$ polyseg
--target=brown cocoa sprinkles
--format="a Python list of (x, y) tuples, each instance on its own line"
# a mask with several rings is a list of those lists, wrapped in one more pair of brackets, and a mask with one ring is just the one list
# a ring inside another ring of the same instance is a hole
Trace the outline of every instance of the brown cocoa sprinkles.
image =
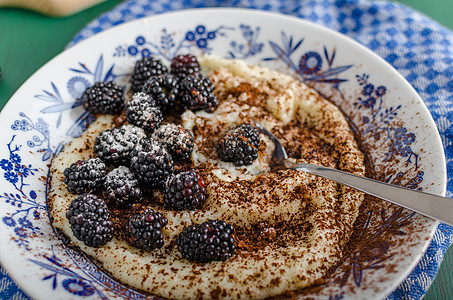
[(245, 103), (249, 105), (255, 106), (259, 106), (270, 96), (266, 93), (259, 90), (261, 89), (254, 87), (249, 83), (245, 82), (241, 82), (238, 86), (225, 91), (225, 93), (219, 92), (217, 97), (225, 99), (226, 97), (234, 99), (241, 103)]

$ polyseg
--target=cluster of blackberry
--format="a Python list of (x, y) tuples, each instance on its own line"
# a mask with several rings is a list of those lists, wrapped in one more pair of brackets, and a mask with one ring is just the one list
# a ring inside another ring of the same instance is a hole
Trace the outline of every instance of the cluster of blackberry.
[[(153, 98), (153, 104), (147, 103), (152, 107), (158, 108), (162, 111), (159, 114), (154, 108), (150, 113), (149, 109), (145, 109), (144, 116), (137, 115), (141, 109), (131, 108), (131, 120), (138, 119), (142, 119), (151, 114), (150, 118), (158, 122), (161, 117), (155, 116), (168, 111), (172, 108), (179, 102), (184, 109), (213, 111), (217, 107), (218, 103), (216, 96), (213, 92), (214, 86), (209, 79), (201, 74), (201, 68), (197, 59), (194, 55), (187, 55), (178, 55), (172, 59), (170, 71), (159, 59), (152, 57), (144, 57), (135, 64), (130, 80), (131, 86), (131, 90), (134, 94), (142, 92), (149, 95)], [(87, 111), (93, 114), (117, 114), (123, 111), (125, 105), (124, 88), (112, 81), (106, 82), (95, 82), (91, 87), (86, 89), (79, 100)]]
[[(99, 247), (111, 240), (113, 232), (113, 226), (102, 225), (108, 221), (108, 209), (107, 204), (118, 209), (127, 209), (138, 203), (142, 202), (146, 190), (155, 189), (168, 190), (166, 183), (174, 174), (174, 160), (162, 143), (147, 136), (144, 129), (134, 125), (128, 124), (103, 131), (95, 138), (93, 150), (97, 157), (84, 161), (80, 160), (72, 164), (63, 172), (68, 191), (80, 195), (71, 205), (67, 213), (74, 235), (88, 246)], [(149, 220), (149, 212), (144, 213), (137, 216), (133, 216), (124, 230), (126, 239), (134, 246), (147, 250), (162, 247), (163, 241), (161, 230), (166, 224), (165, 217), (159, 216), (159, 225), (137, 227), (138, 219)], [(192, 185), (194, 196), (203, 193), (198, 199), (205, 199), (205, 191), (204, 182), (200, 179), (197, 184)], [(93, 211), (93, 214), (86, 218), (81, 212), (78, 218), (78, 211)], [(103, 232), (98, 232), (87, 228), (98, 228)], [(193, 138), (190, 145), (184, 147), (193, 149)], [(172, 136), (171, 140), (177, 140), (182, 138)], [(184, 128), (184, 133), (191, 137), (191, 132), (187, 133)], [(107, 226), (110, 231), (104, 230), (102, 226)], [(96, 197), (96, 202), (91, 198)], [(184, 135), (182, 140), (188, 136)], [(139, 239), (137, 235), (143, 236)], [(179, 130), (175, 132), (179, 135)]]
[[(213, 111), (217, 106), (217, 100), (213, 92), (214, 87), (208, 78), (201, 76), (201, 69), (196, 57), (189, 55), (179, 55), (172, 60), (170, 72), (158, 59), (151, 57), (137, 61), (131, 77), (132, 98), (126, 102), (123, 95), (123, 90), (113, 82), (97, 83), (85, 91), (81, 99), (85, 108), (93, 114), (120, 114), (123, 110), (128, 124), (103, 131), (95, 138), (93, 150), (96, 157), (85, 161), (77, 161), (64, 170), (64, 180), (70, 193), (80, 194), (72, 202), (66, 214), (75, 237), (91, 247), (99, 247), (110, 241), (114, 233), (114, 226), (109, 214), (109, 205), (118, 209), (129, 209), (142, 202), (146, 193), (159, 189), (163, 194), (164, 208), (170, 210), (194, 210), (202, 207), (207, 198), (205, 182), (196, 171), (191, 170), (175, 173), (175, 161), (183, 161), (189, 159), (194, 147), (194, 136), (190, 131), (174, 123), (162, 124), (165, 116), (178, 102), (184, 109)], [(185, 230), (177, 237), (178, 248), (184, 258), (194, 261), (206, 262), (213, 260), (225, 260), (235, 252), (232, 226), (220, 221), (210, 221), (202, 224), (191, 226), (189, 231)], [(128, 219), (122, 235), (132, 246), (146, 250), (161, 248), (164, 244), (162, 230), (167, 224), (167, 219), (159, 213), (151, 209), (141, 211)], [(194, 231), (196, 236), (201, 234), (205, 239), (193, 241)]]
[(138, 61), (135, 66), (131, 78), (132, 90), (134, 93), (139, 92), (143, 92), (151, 96), (156, 101), (156, 105), (164, 112), (168, 111), (172, 108), (179, 102), (184, 109), (213, 111), (217, 107), (218, 103), (216, 96), (213, 92), (214, 87), (209, 78), (205, 77), (201, 74), (201, 67), (196, 57), (192, 55), (189, 54), (185, 55), (178, 55), (172, 59), (170, 71), (157, 59), (153, 57), (145, 57)]

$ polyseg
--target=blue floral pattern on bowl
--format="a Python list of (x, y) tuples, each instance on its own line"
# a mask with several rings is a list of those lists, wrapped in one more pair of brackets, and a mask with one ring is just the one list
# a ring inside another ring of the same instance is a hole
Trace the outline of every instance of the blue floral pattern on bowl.
[[(36, 251), (30, 245), (37, 236), (43, 236), (43, 217), (47, 215), (46, 203), (39, 196), (45, 196), (45, 191), (37, 192), (35, 185), (28, 184), (33, 176), (43, 176), (39, 168), (45, 169), (52, 157), (61, 151), (63, 144), (60, 140), (53, 140), (52, 132), (65, 128), (64, 134), (71, 138), (79, 136), (95, 118), (82, 109), (79, 99), (85, 89), (98, 81), (121, 80), (127, 82), (129, 73), (118, 66), (125, 64), (132, 65), (134, 61), (146, 56), (155, 55), (168, 62), (176, 55), (190, 52), (198, 55), (202, 54), (221, 53), (227, 58), (238, 58), (286, 67), (287, 72), (297, 76), (308, 85), (319, 84), (342, 93), (344, 85), (356, 91), (352, 106), (359, 117), (354, 119), (352, 125), (367, 142), (376, 141), (385, 146), (383, 164), (404, 160), (404, 167), (395, 174), (382, 174), (385, 181), (421, 190), (425, 176), (422, 157), (413, 147), (418, 142), (416, 134), (401, 124), (400, 112), (404, 109), (401, 104), (393, 105), (389, 97), (393, 90), (385, 84), (374, 83), (372, 74), (360, 72), (356, 64), (337, 59), (343, 50), (328, 44), (315, 47), (307, 42), (311, 37), (282, 30), (276, 39), (267, 39), (263, 33), (265, 29), (263, 25), (242, 22), (236, 25), (212, 25), (200, 22), (191, 25), (184, 31), (161, 27), (158, 34), (140, 32), (109, 49), (104, 49), (89, 63), (80, 59), (63, 68), (63, 78), (49, 79), (46, 85), (34, 92), (34, 96), (42, 105), (38, 117), (21, 112), (10, 126), (10, 139), (4, 156), (0, 158), (0, 165), (4, 180), (12, 188), (0, 195), (0, 202), (12, 207), (1, 219), (4, 226), (18, 247), (27, 251)], [(38, 253), (30, 262), (46, 270), (41, 278), (52, 290), (63, 289), (69, 294), (82, 297), (97, 296), (104, 299), (114, 296), (128, 298), (147, 298), (143, 294), (125, 287), (104, 273), (83, 255), (56, 243), (50, 250)], [(392, 246), (389, 242), (354, 252), (345, 262), (350, 268), (338, 269), (337, 286), (329, 296), (336, 299), (346, 295), (341, 289), (350, 279), (359, 288), (368, 270), (384, 268)], [(366, 211), (360, 222), (356, 225), (358, 234), (382, 234), (407, 235), (405, 228), (415, 214), (400, 209), (383, 212)], [(36, 156), (40, 156), (41, 166), (35, 166)], [(389, 228), (390, 218), (394, 227)], [(217, 45), (225, 45), (220, 51)]]

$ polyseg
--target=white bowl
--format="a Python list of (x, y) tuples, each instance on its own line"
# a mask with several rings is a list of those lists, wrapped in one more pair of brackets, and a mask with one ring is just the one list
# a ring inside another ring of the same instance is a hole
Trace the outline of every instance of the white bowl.
[[(63, 144), (81, 133), (92, 119), (81, 107), (77, 101), (84, 89), (99, 80), (115, 80), (126, 85), (135, 60), (152, 53), (167, 61), (177, 54), (190, 53), (197, 55), (207, 53), (229, 58), (238, 58), (295, 75), (314, 87), (342, 109), (365, 146), (372, 166), (381, 180), (427, 191), (434, 194), (444, 195), (446, 186), (446, 174), (444, 153), (437, 129), (424, 103), (402, 76), (383, 60), (361, 45), (338, 33), (299, 19), (278, 14), (242, 9), (200, 9), (182, 11), (144, 18), (115, 27), (86, 40), (58, 55), (33, 75), (15, 94), (2, 111), (0, 125), (5, 131), (0, 138), (4, 146), (0, 148), (1, 185), (2, 191), (0, 206), (0, 259), (2, 264), (25, 292), (34, 299), (67, 299), (93, 295), (102, 298), (142, 298), (146, 295), (128, 288), (105, 274), (81, 254), (65, 246), (50, 224), (46, 203), (46, 180), (51, 159), (61, 148)], [(363, 206), (353, 238), (344, 261), (321, 286), (301, 291), (301, 295), (309, 295), (319, 298), (349, 297), (360, 298), (382, 298), (391, 292), (413, 269), (425, 251), (437, 226), (438, 222), (374, 199)]]

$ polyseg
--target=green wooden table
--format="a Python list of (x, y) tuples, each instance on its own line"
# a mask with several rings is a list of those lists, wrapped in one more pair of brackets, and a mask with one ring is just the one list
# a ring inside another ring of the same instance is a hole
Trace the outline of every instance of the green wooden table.
[[(69, 17), (57, 18), (48, 17), (29, 11), (11, 8), (0, 8), (0, 65), (3, 75), (0, 79), (0, 110), (13, 94), (33, 73), (57, 54), (61, 52), (74, 35), (90, 21), (121, 2), (121, 0), (108, 0), (108, 1)], [(403, 3), (415, 9), (436, 20), (453, 31), (453, 0), (435, 0), (431, 1), (421, 0), (399, 0)], [(453, 299), (453, 245), (448, 250), (437, 276), (424, 299)]]

